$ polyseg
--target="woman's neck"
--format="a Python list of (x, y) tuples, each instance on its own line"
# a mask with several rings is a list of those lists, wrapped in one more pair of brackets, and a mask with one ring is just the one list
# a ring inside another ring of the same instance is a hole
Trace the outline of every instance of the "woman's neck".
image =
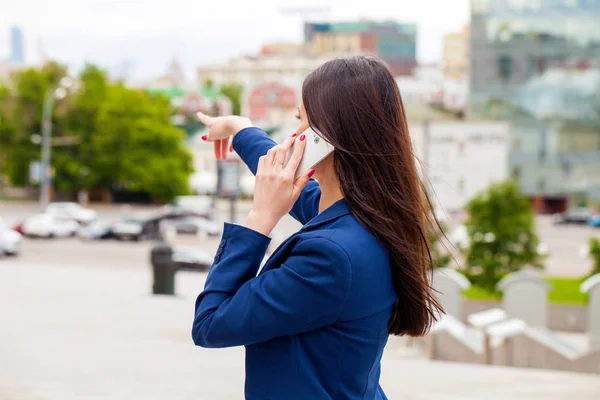
[(319, 206), (319, 214), (332, 205), (338, 201), (344, 198), (340, 187), (339, 182), (335, 174), (328, 174), (328, 176), (322, 177), (319, 182), (321, 190), (321, 194)]

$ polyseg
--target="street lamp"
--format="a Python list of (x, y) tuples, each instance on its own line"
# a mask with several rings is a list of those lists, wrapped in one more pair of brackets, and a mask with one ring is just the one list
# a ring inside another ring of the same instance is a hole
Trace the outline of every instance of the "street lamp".
[(41, 175), (40, 205), (43, 212), (49, 204), (50, 198), (50, 172), (51, 150), (52, 118), (52, 110), (54, 106), (55, 100), (59, 100), (65, 97), (67, 93), (67, 89), (71, 87), (73, 83), (69, 77), (63, 77), (58, 85), (47, 92), (43, 105), (42, 126), (41, 155), (41, 164), (42, 162)]

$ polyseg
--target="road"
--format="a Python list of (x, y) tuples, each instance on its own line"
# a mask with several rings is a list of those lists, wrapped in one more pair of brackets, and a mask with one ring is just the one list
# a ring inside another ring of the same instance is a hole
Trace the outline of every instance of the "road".
[[(97, 263), (122, 267), (130, 265), (141, 265), (147, 262), (150, 243), (120, 243), (116, 242), (82, 243), (75, 239), (49, 241), (35, 240), (27, 240), (24, 245), (22, 258), (24, 262), (36, 262), (48, 259), (65, 264), (83, 265), (87, 263)], [(600, 229), (583, 226), (554, 226), (549, 216), (536, 217), (537, 230), (542, 242), (546, 243), (550, 253), (545, 262), (545, 273), (550, 276), (584, 276), (589, 272), (593, 261), (580, 255), (581, 250), (592, 236), (600, 237)], [(38, 211), (37, 203), (0, 202), (0, 216), (10, 223), (21, 220)], [(94, 206), (102, 218), (115, 219), (131, 215), (142, 215), (151, 213), (157, 207)], [(275, 246), (300, 228), (300, 224), (287, 215), (281, 221), (273, 233), (273, 246)], [(180, 238), (175, 242), (189, 247), (196, 247), (211, 252), (215, 251), (219, 239), (202, 240), (194, 238)], [(251, 205), (249, 202), (239, 202), (236, 222), (243, 223)], [(221, 223), (229, 218), (228, 202), (218, 202), (218, 218)]]
[[(55, 249), (55, 257), (37, 262), (35, 258), (7, 259), (0, 262), (0, 400), (127, 400), (134, 399), (157, 400), (222, 400), (243, 398), (244, 364), (244, 348), (210, 350), (194, 347), (190, 337), (194, 301), (204, 284), (206, 273), (178, 272), (176, 282), (177, 296), (150, 296), (151, 279), (147, 261), (129, 259), (121, 265), (103, 261), (116, 259), (130, 245), (134, 254), (143, 255), (146, 245), (113, 244), (103, 248), (106, 257), (65, 265), (63, 253), (70, 241), (35, 244)], [(408, 358), (401, 350), (399, 338), (391, 338), (384, 355), (381, 383), (390, 399), (441, 400), (564, 400), (598, 400), (600, 393), (600, 380), (597, 375), (583, 375), (558, 372), (435, 362)]]

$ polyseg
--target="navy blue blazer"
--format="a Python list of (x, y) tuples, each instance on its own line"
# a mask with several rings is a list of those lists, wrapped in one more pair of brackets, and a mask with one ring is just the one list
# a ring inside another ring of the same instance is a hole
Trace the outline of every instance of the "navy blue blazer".
[[(241, 226), (225, 223), (222, 240), (207, 278), (204, 290), (197, 298), (192, 333), (194, 343), (199, 346), (213, 348), (245, 345), (246, 349), (246, 374), (245, 399), (276, 400), (313, 399), (386, 399), (379, 383), (381, 358), (388, 338), (387, 327), (397, 297), (392, 281), (388, 252), (380, 242), (357, 222), (343, 199), (319, 214), (320, 187), (316, 181), (311, 180), (292, 210), (291, 215), (304, 225), (301, 230), (286, 240), (269, 258), (260, 273), (256, 276), (270, 241), (269, 237)], [(247, 128), (236, 134), (233, 143), (235, 150), (255, 174), (259, 160), (275, 143), (259, 128)]]

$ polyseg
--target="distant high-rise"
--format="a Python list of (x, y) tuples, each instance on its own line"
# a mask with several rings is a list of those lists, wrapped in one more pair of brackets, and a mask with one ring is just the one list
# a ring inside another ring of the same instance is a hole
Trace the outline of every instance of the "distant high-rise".
[(325, 54), (334, 52), (361, 53), (373, 54), (378, 56), (388, 64), (394, 75), (411, 75), (417, 63), (416, 58), (416, 48), (417, 28), (415, 24), (402, 24), (390, 21), (384, 22), (377, 22), (363, 20), (354, 22), (320, 23), (305, 23), (305, 44), (309, 52), (315, 54)]
[(18, 64), (24, 64), (24, 43), (22, 30), (19, 27), (15, 26), (11, 28), (10, 35), (10, 56), (9, 61)]

